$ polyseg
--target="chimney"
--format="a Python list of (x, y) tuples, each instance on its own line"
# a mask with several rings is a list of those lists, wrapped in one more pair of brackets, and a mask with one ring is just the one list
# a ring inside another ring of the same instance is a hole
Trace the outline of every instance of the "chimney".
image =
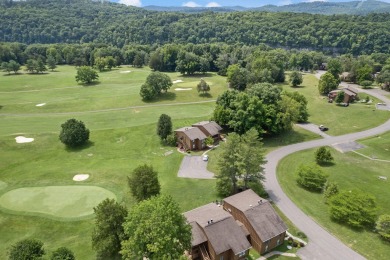
[(211, 218), (210, 223), (213, 223), (213, 219), (212, 220)]

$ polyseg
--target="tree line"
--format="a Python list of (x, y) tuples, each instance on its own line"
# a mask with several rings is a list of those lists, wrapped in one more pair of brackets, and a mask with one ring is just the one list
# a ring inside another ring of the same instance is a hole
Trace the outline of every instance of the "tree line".
[(328, 16), (307, 14), (258, 12), (254, 11), (221, 13), (209, 12), (190, 14), (175, 12), (155, 12), (133, 7), (129, 7), (114, 3), (102, 3), (80, 0), (67, 1), (53, 0), (44, 1), (40, 0), (29, 0), (0, 5), (0, 41), (31, 44), (36, 43), (105, 43), (121, 48), (126, 45), (133, 43), (147, 45), (173, 43), (220, 43), (254, 45), (265, 44), (275, 47), (317, 50), (332, 53), (370, 54), (374, 52), (389, 53), (390, 31), (390, 14), (372, 14), (365, 16), (339, 15)]

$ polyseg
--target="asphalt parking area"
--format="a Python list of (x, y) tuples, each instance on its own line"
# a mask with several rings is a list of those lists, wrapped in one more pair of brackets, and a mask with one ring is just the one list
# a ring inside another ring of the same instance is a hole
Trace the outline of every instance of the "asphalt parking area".
[(207, 170), (207, 163), (209, 162), (202, 160), (202, 156), (185, 156), (182, 161), (180, 168), (178, 172), (178, 177), (184, 178), (203, 179), (214, 179), (214, 174), (211, 172)]
[(340, 152), (344, 153), (357, 150), (360, 149), (365, 148), (365, 146), (356, 142), (354, 142), (348, 141), (348, 142), (332, 144), (333, 147)]

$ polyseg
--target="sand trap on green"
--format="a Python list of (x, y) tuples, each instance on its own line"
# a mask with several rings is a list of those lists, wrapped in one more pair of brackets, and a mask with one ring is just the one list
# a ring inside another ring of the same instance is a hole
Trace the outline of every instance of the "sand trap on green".
[(93, 207), (97, 206), (102, 201), (107, 198), (116, 199), (115, 194), (110, 191), (100, 187), (94, 186), (48, 186), (46, 187), (32, 187), (15, 189), (3, 194), (0, 198), (0, 206), (6, 209), (34, 215), (40, 215), (42, 214), (62, 218), (77, 218), (87, 216), (93, 214)]

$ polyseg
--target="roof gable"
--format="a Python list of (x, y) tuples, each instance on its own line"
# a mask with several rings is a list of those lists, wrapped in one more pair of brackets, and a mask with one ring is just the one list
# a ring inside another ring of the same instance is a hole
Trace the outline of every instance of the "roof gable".
[(191, 126), (196, 127), (202, 126), (211, 136), (215, 136), (215, 135), (219, 134), (219, 133), (222, 129), (222, 127), (218, 125), (215, 121), (203, 121), (196, 123)]
[(208, 240), (217, 254), (232, 250), (235, 255), (250, 248), (251, 246), (243, 230), (229, 213), (224, 210), (221, 206), (214, 203), (211, 203), (184, 213), (184, 215), (190, 223), (192, 227), (192, 246), (198, 245)]
[(287, 230), (287, 226), (280, 217), (275, 211), (270, 203), (266, 200), (258, 196), (253, 190), (250, 189), (237, 194), (224, 199), (224, 201), (242, 212), (246, 217), (262, 241), (266, 241), (282, 233)]
[(195, 127), (185, 127), (175, 130), (175, 132), (182, 132), (191, 140), (197, 140), (195, 139), (203, 140), (207, 138), (205, 134), (199, 129)]

